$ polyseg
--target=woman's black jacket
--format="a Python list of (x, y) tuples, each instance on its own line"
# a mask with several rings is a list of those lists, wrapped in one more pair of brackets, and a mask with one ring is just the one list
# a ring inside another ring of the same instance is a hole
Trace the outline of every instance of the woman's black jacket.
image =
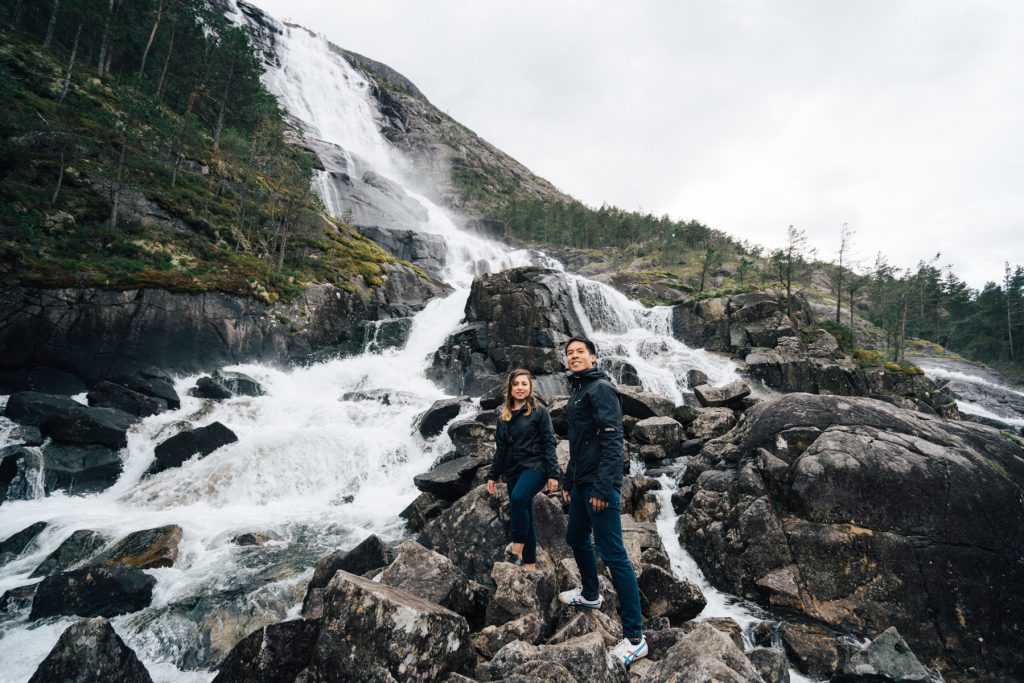
[(496, 450), (489, 477), (492, 481), (503, 477), (507, 482), (519, 476), (523, 470), (528, 469), (543, 473), (550, 479), (560, 479), (561, 475), (556, 456), (556, 438), (548, 410), (542, 405), (535, 402), (529, 415), (526, 415), (526, 405), (512, 413), (510, 420), (506, 422), (499, 414), (496, 427)]

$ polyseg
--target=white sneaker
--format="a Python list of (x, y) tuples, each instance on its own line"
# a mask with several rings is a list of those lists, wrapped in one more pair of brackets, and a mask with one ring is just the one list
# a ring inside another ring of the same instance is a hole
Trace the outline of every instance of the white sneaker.
[(647, 656), (648, 652), (648, 645), (645, 637), (641, 637), (640, 643), (635, 645), (631, 643), (629, 639), (625, 638), (618, 643), (611, 651), (612, 657), (623, 663), (627, 667), (637, 660)]
[(603, 604), (603, 597), (599, 595), (595, 600), (589, 600), (584, 598), (582, 592), (582, 588), (578, 588), (559, 593), (558, 598), (561, 603), (571, 606), (579, 606), (597, 609)]

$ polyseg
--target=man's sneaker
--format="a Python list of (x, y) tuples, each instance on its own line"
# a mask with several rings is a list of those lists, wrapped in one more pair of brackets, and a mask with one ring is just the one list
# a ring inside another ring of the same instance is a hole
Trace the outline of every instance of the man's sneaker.
[(572, 606), (579, 606), (596, 609), (600, 607), (603, 603), (603, 597), (599, 595), (595, 600), (589, 600), (583, 597), (582, 588), (578, 588), (559, 593), (558, 598), (562, 603)]
[(622, 640), (611, 650), (612, 657), (623, 663), (627, 667), (637, 660), (647, 656), (648, 652), (648, 645), (645, 637), (641, 637), (640, 643), (634, 645), (627, 637)]
[(523, 563), (521, 558), (510, 551), (506, 551), (505, 562), (510, 563), (518, 567), (522, 567)]

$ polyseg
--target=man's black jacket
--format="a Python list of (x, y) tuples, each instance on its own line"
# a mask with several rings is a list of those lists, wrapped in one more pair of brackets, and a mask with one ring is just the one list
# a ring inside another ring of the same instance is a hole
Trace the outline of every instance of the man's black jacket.
[(508, 423), (499, 416), (497, 423), (495, 436), (496, 448), (489, 479), (496, 480), (503, 476), (507, 482), (517, 477), (525, 468), (543, 473), (550, 479), (559, 479), (561, 474), (556, 457), (556, 438), (548, 410), (541, 404), (534, 402), (530, 414), (526, 416), (526, 405), (513, 412)]
[(594, 368), (582, 372), (570, 374), (569, 379), (572, 390), (566, 409), (570, 447), (570, 457), (562, 487), (569, 490), (582, 484), (591, 484), (594, 497), (610, 503), (612, 492), (621, 490), (623, 474), (624, 450), (621, 403), (617, 392), (606, 374)]

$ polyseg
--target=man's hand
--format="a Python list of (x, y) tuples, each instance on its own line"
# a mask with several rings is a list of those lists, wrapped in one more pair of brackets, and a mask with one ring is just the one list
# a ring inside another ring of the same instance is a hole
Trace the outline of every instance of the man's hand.
[(486, 485), (488, 493), (492, 495), (497, 495), (497, 491), (496, 484), (494, 480), (488, 480)]
[(604, 510), (608, 505), (606, 501), (599, 499), (595, 497), (591, 497), (590, 500), (591, 507), (594, 512), (599, 512)]
[(549, 494), (553, 494), (557, 492), (559, 484), (558, 480), (553, 478), (549, 478), (547, 482), (547, 490)]
[(566, 504), (570, 502), (570, 494), (568, 489), (563, 489), (562, 494), (563, 500)]

